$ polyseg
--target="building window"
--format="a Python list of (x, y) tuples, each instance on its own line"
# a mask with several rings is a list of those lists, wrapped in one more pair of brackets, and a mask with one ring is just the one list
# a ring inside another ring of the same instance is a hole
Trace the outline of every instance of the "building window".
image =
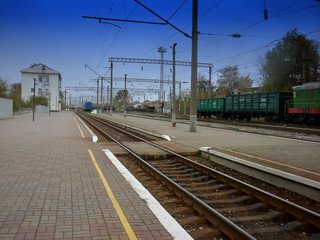
[(34, 93), (34, 88), (31, 88), (31, 93)]
[(46, 83), (49, 83), (49, 77), (50, 76), (46, 75)]
[(49, 89), (46, 89), (46, 96), (50, 95), (49, 94)]
[(42, 81), (42, 75), (39, 75), (38, 78), (39, 83), (43, 82)]
[(38, 91), (38, 96), (41, 96), (42, 94), (42, 89), (39, 88)]

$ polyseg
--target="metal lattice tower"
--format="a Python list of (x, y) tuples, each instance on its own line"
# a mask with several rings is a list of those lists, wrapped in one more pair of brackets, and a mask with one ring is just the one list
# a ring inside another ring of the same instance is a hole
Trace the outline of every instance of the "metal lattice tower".
[(159, 51), (161, 55), (161, 59), (160, 76), (160, 89), (159, 102), (163, 102), (164, 100), (163, 88), (164, 68), (164, 62), (163, 64), (164, 57), (164, 53), (167, 52), (167, 49), (162, 47), (159, 47), (158, 49), (158, 53)]

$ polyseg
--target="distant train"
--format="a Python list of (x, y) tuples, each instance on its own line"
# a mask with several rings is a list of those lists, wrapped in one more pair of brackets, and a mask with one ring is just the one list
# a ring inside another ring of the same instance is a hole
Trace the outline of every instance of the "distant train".
[[(90, 111), (90, 112), (94, 109), (96, 109), (97, 105), (92, 103), (93, 102), (85, 102), (85, 104), (83, 106), (83, 111)], [(108, 105), (103, 105), (104, 112), (105, 111), (110, 110), (110, 106)], [(116, 110), (115, 106), (112, 107), (113, 111)], [(102, 106), (102, 105), (100, 105), (99, 107), (101, 110)]]
[(93, 106), (92, 102), (85, 102), (83, 109), (85, 111), (90, 111), (91, 112), (93, 110)]
[(254, 118), (264, 117), (266, 121), (285, 121), (292, 122), (315, 123), (320, 124), (320, 82), (311, 82), (303, 85), (293, 87), (293, 92), (282, 92), (260, 93), (244, 94), (227, 96), (226, 98), (198, 99), (197, 102), (197, 113), (198, 117), (208, 117), (215, 116), (218, 118), (226, 118), (244, 120), (242, 119), (250, 120)]
[(156, 107), (154, 105), (150, 104), (133, 104), (135, 105), (130, 105), (126, 107), (126, 110), (129, 111), (136, 111), (151, 112), (155, 112)]

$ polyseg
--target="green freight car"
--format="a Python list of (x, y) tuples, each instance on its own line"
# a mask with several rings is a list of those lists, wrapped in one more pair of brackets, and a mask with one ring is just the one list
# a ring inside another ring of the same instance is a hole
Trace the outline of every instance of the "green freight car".
[(288, 100), (292, 98), (292, 92), (274, 92), (270, 93), (262, 93), (246, 94), (227, 96), (226, 99), (226, 116), (227, 118), (243, 120), (244, 119), (250, 120), (251, 118), (255, 118), (264, 117), (266, 121), (277, 120), (275, 121), (284, 120), (285, 116), (285, 107)]
[(210, 99), (198, 99), (197, 102), (197, 113), (198, 117), (206, 117), (210, 118), (211, 116), (215, 116), (218, 118), (219, 118), (223, 117), (225, 110), (225, 98), (214, 98)]
[(198, 117), (210, 117), (215, 115), (218, 118), (226, 118), (243, 120), (244, 119), (259, 118), (263, 117), (267, 121), (284, 121), (295, 122), (312, 123), (320, 124), (320, 82), (312, 82), (293, 87), (293, 92), (279, 92), (259, 93), (232, 95), (228, 96), (225, 98), (201, 99), (197, 100), (197, 109)]

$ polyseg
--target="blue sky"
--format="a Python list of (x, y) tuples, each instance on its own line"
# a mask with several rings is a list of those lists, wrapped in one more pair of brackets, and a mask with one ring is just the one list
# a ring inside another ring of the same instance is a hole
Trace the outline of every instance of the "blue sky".
[[(42, 63), (62, 73), (62, 91), (65, 86), (95, 86), (93, 79), (98, 76), (83, 65), (87, 64), (102, 75), (111, 76), (107, 69), (110, 65), (108, 57), (148, 58), (159, 59), (158, 48), (162, 46), (168, 49), (163, 58), (172, 60), (171, 46), (176, 42), (176, 60), (185, 61), (191, 61), (191, 40), (169, 26), (116, 22), (111, 23), (118, 25), (121, 29), (108, 24), (100, 24), (97, 20), (85, 19), (81, 16), (91, 16), (161, 22), (162, 21), (132, 0), (106, 0), (102, 1), (82, 0), (0, 0), (0, 76), (10, 83), (18, 82), (22, 79), (20, 71), (34, 63)], [(240, 74), (249, 74), (257, 85), (259, 80), (258, 67), (258, 58), (274, 47), (276, 42), (266, 46), (273, 41), (281, 38), (289, 31), (297, 27), (299, 33), (306, 34), (308, 39), (320, 40), (320, 1), (313, 0), (199, 0), (199, 25), (198, 29), (200, 33), (209, 33), (214, 35), (199, 35), (198, 46), (198, 62), (213, 63), (213, 82), (217, 81), (217, 70), (228, 65), (238, 65)], [(132, 78), (160, 79), (160, 65), (129, 64), (114, 63), (114, 77), (123, 77), (125, 73)], [(170, 19), (171, 23), (191, 35), (192, 19), (192, 0), (187, 0), (177, 13)], [(185, 0), (167, 1), (169, 0), (155, 1), (139, 0), (167, 20)], [(189, 67), (177, 67), (176, 74), (176, 80), (190, 82), (191, 71)], [(128, 87), (135, 88), (159, 88), (159, 84), (128, 83)], [(170, 66), (164, 66), (164, 73), (165, 79), (171, 78)], [(263, 22), (263, 9), (267, 7), (269, 19)], [(199, 68), (198, 72), (208, 78), (208, 69)], [(72, 96), (88, 95), (92, 92), (72, 92)], [(233, 38), (226, 35), (241, 33), (241, 38)], [(156, 99), (155, 94), (147, 94), (146, 99)], [(123, 82), (117, 82), (114, 87), (123, 88)], [(190, 84), (184, 84), (183, 89), (190, 88)], [(169, 93), (169, 86), (165, 85), (165, 91)]]

